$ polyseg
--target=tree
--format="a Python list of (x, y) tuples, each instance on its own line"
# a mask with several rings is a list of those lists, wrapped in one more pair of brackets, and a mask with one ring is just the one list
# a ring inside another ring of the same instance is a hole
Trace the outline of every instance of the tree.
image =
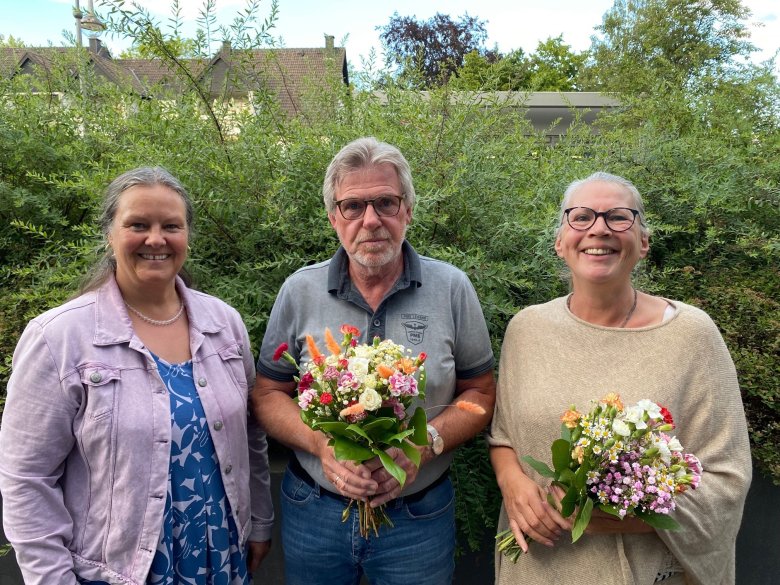
[(463, 65), (466, 55), (473, 51), (485, 54), (484, 43), (487, 37), (485, 22), (464, 13), (456, 22), (449, 16), (438, 13), (427, 21), (419, 21), (410, 16), (401, 17), (396, 11), (386, 26), (376, 28), (381, 31), (380, 38), (383, 45), (388, 66), (397, 65), (399, 78), (407, 81), (413, 85), (438, 86), (446, 82), (450, 75)]
[(19, 38), (14, 37), (13, 35), (9, 35), (7, 40), (4, 35), (0, 34), (0, 48), (23, 48), (27, 45)]
[(537, 91), (574, 91), (579, 89), (577, 81), (581, 69), (586, 61), (588, 52), (577, 53), (572, 51), (570, 45), (564, 43), (562, 35), (554, 38), (550, 37), (545, 41), (540, 41), (535, 52), (530, 57), (530, 72), (529, 89)]
[(146, 59), (159, 58), (160, 54), (160, 43), (164, 44), (171, 55), (178, 57), (192, 57), (198, 55), (196, 40), (184, 38), (177, 36), (165, 37), (158, 27), (151, 27), (150, 31), (145, 35), (137, 40), (130, 48), (125, 50), (120, 54), (120, 58), (125, 59)]
[(456, 75), (451, 78), (452, 88), (464, 90), (504, 91), (525, 89), (529, 87), (530, 73), (530, 64), (528, 58), (520, 48), (504, 56), (494, 52), (487, 54), (480, 54), (477, 50), (472, 51), (465, 56), (463, 66), (456, 71)]
[(597, 28), (603, 36), (594, 37), (591, 50), (593, 61), (586, 77), (586, 83), (595, 89), (639, 93), (684, 86), (732, 61), (735, 56), (748, 56), (755, 49), (749, 42), (749, 33), (743, 21), (751, 13), (737, 0), (616, 0), (614, 6), (605, 13), (602, 24)]

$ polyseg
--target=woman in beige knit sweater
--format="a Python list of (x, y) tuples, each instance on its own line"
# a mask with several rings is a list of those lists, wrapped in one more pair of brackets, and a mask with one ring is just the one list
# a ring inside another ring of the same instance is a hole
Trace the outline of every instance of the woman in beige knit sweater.
[[(522, 310), (508, 325), (501, 355), (496, 409), (489, 439), (491, 457), (503, 498), (498, 530), (510, 527), (525, 551), (516, 564), (496, 553), (496, 584), (503, 585), (583, 582), (601, 585), (650, 585), (654, 583), (716, 585), (734, 583), (735, 541), (752, 472), (748, 436), (734, 365), (716, 326), (704, 312), (689, 305), (639, 292), (633, 287), (631, 277), (635, 265), (649, 253), (649, 239), (641, 198), (635, 187), (625, 179), (602, 172), (571, 184), (564, 195), (555, 249), (571, 272), (572, 294)], [(621, 521), (596, 510), (585, 534), (576, 544), (571, 544), (571, 523), (547, 503), (548, 482), (519, 459), (526, 455), (549, 462), (551, 443), (560, 436), (560, 415), (573, 404), (583, 409), (608, 392), (618, 392), (626, 404), (646, 397), (667, 407), (675, 415), (676, 435), (686, 450), (700, 457), (704, 471), (699, 489), (679, 495), (674, 518), (683, 526), (680, 532), (657, 530), (632, 517)]]

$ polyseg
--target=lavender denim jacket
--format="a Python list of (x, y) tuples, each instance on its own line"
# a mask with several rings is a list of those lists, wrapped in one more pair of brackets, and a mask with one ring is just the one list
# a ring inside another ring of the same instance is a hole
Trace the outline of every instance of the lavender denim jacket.
[[(26, 585), (75, 585), (77, 577), (117, 584), (144, 584), (160, 537), (167, 490), (171, 428), (169, 398), (150, 353), (135, 335), (114, 278), (94, 292), (87, 293), (30, 321), (17, 346), (0, 431), (0, 490), (2, 494), (4, 530), (16, 553)], [(237, 311), (216, 298), (191, 290), (178, 279), (176, 285), (188, 312), (194, 379), (205, 411), (222, 472), (222, 478), (242, 542), (270, 540), (273, 518), (265, 434), (247, 416), (247, 398), (255, 373), (247, 332)]]

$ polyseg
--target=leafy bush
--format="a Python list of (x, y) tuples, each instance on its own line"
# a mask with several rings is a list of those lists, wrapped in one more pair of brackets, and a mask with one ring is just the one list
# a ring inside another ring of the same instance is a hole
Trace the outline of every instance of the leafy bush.
[[(553, 146), (518, 113), (454, 98), (447, 85), (428, 94), (400, 90), (383, 77), (384, 99), (366, 90), (347, 96), (339, 85), (316, 85), (311, 93), (318, 98), (299, 119), (284, 119), (269, 100), (236, 115), (224, 100), (210, 103), (213, 119), (194, 90), (151, 100), (88, 76), (79, 87), (65, 63), (51, 71), (51, 84), (64, 92), (62, 100), (31, 93), (24, 75), (0, 82), (0, 355), (0, 408), (16, 340), (30, 318), (70, 297), (99, 250), (94, 214), (103, 189), (120, 172), (142, 164), (163, 164), (182, 180), (196, 200), (197, 225), (189, 266), (199, 288), (223, 298), (241, 311), (257, 349), (279, 285), (296, 268), (330, 257), (338, 245), (323, 208), (320, 191), (325, 168), (338, 149), (353, 138), (370, 134), (398, 146), (410, 160), (419, 197), (408, 239), (422, 253), (451, 262), (468, 273), (479, 293), (497, 356), (506, 323), (520, 309), (567, 292), (552, 246), (558, 203), (567, 183), (600, 169), (631, 178), (644, 195), (653, 232), (651, 253), (638, 277), (642, 289), (704, 307), (721, 328), (739, 371), (757, 466), (780, 483), (779, 301), (780, 163), (776, 80), (753, 70), (694, 99), (681, 91), (626, 100), (624, 109), (603, 115), (596, 130), (578, 122)], [(478, 546), (484, 527), (494, 525), (500, 500), (482, 440), (459, 451), (453, 473), (459, 493), (457, 514), (464, 545)], [(240, 130), (223, 137), (215, 125)], [(258, 91), (258, 100), (272, 99)]]

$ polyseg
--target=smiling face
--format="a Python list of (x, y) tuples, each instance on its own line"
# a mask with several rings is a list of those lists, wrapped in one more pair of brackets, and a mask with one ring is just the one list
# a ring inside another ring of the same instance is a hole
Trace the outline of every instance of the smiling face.
[[(401, 247), (404, 240), (407, 227), (411, 221), (412, 211), (402, 202), (398, 215), (390, 217), (378, 216), (372, 205), (368, 205), (362, 218), (346, 221), (337, 208), (329, 215), (329, 219), (349, 257), (350, 261), (371, 272), (393, 266), (398, 262), (402, 262)], [(345, 175), (336, 190), (335, 202), (350, 198), (371, 199), (384, 195), (403, 196), (397, 172), (391, 164), (385, 163), (380, 165), (357, 170)]]
[[(614, 232), (607, 227), (603, 217), (599, 217), (589, 229), (582, 231), (575, 230), (569, 226), (565, 219), (556, 240), (555, 247), (557, 254), (565, 261), (571, 272), (574, 285), (581, 281), (597, 284), (612, 282), (630, 281), (632, 269), (649, 252), (649, 237), (640, 230), (639, 217), (628, 231)], [(618, 207), (636, 208), (632, 195), (622, 186), (615, 183), (599, 181), (592, 181), (584, 184), (572, 194), (566, 207), (584, 206), (599, 212)]]
[(181, 196), (166, 186), (157, 184), (135, 186), (122, 193), (108, 238), (116, 259), (116, 278), (121, 290), (126, 293), (133, 291), (137, 294), (150, 287), (173, 286), (174, 280), (186, 259), (189, 233), (187, 225), (185, 204)]

